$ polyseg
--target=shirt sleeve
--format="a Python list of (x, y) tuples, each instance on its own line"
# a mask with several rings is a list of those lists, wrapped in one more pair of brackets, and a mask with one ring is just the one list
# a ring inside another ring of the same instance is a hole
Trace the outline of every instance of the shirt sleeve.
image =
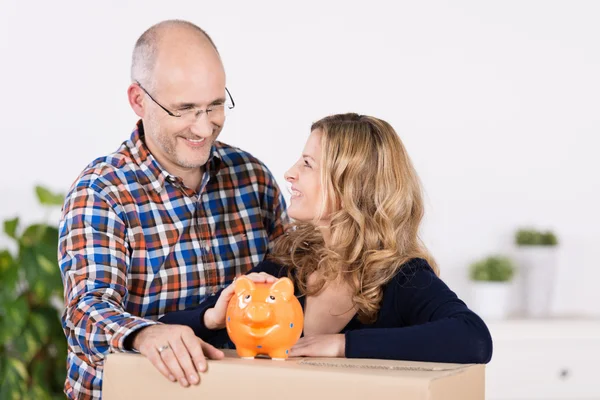
[[(218, 347), (220, 345), (228, 341), (226, 329), (210, 330), (204, 323), (204, 315), (208, 309), (213, 308), (224, 288), (214, 295), (208, 296), (197, 306), (181, 310), (168, 313), (163, 316), (158, 320), (162, 323), (184, 325), (190, 327), (198, 337), (205, 341)], [(247, 273), (258, 272), (265, 272), (273, 276), (278, 277), (285, 276), (287, 269), (269, 261), (263, 261)]]
[(285, 200), (280, 189), (271, 173), (266, 166), (263, 166), (265, 175), (265, 183), (262, 201), (263, 220), (263, 224), (268, 234), (269, 242), (269, 252), (272, 251), (275, 240), (277, 238), (284, 233), (285, 226), (289, 221), (287, 213)]
[(345, 356), (351, 358), (373, 358), (455, 363), (488, 363), (492, 358), (492, 338), (486, 325), (481, 318), (469, 309), (443, 281), (439, 279), (424, 260), (413, 260), (402, 269), (387, 287), (384, 296), (389, 295), (391, 300), (389, 304), (383, 304), (396, 316), (399, 327), (377, 327), (354, 330), (345, 332), (346, 343)]
[(74, 352), (82, 354), (93, 364), (101, 362), (108, 353), (128, 351), (124, 347), (124, 339), (131, 333), (143, 327), (157, 323), (131, 314), (125, 311), (123, 305), (128, 295), (127, 282), (129, 261), (126, 226), (118, 212), (118, 205), (107, 193), (103, 193), (101, 189), (90, 185), (74, 188), (66, 199), (59, 226), (59, 237), (58, 256), (64, 286), (65, 308), (62, 318), (63, 327), (69, 345)]

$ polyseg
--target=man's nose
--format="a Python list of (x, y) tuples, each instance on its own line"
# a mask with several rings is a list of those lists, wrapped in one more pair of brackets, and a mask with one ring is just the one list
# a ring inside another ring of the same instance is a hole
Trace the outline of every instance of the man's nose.
[(208, 138), (213, 134), (214, 126), (210, 120), (209, 116), (206, 112), (202, 112), (190, 126), (190, 130), (192, 133), (204, 138)]

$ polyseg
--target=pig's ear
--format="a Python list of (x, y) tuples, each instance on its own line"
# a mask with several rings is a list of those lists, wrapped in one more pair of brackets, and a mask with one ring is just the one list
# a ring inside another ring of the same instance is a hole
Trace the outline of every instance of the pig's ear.
[(244, 276), (240, 276), (242, 277), (237, 278), (234, 284), (234, 290), (236, 295), (239, 295), (241, 293), (246, 292), (250, 293), (254, 288), (254, 284), (252, 280)]
[(274, 283), (271, 288), (271, 292), (274, 294), (278, 294), (283, 297), (285, 301), (289, 300), (294, 294), (294, 286), (292, 281), (288, 277), (283, 277)]

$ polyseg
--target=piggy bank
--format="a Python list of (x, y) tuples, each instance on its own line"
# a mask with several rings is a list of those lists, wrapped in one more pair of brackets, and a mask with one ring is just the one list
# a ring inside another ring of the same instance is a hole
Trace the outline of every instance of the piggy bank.
[(283, 360), (287, 359), (290, 349), (297, 341), (301, 335), (303, 328), (303, 310), (298, 300), (294, 295), (294, 287), (292, 281), (286, 277), (281, 278), (273, 283), (256, 283), (246, 277), (239, 277), (234, 284), (234, 295), (229, 302), (226, 315), (226, 328), (231, 340), (236, 346), (238, 355), (243, 358), (253, 358), (259, 354), (267, 355), (273, 359)]

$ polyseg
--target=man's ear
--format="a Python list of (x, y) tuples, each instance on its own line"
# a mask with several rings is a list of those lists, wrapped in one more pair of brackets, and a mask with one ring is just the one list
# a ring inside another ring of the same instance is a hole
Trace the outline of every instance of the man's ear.
[(271, 288), (271, 293), (275, 294), (279, 294), (285, 301), (289, 300), (294, 294), (294, 286), (292, 281), (288, 277), (283, 277), (274, 283)]
[(240, 276), (242, 277), (237, 278), (234, 284), (234, 290), (236, 295), (240, 295), (238, 294), (245, 292), (251, 293), (254, 290), (255, 286), (253, 281), (245, 276)]
[(129, 102), (131, 107), (137, 116), (141, 118), (144, 118), (146, 110), (145, 109), (144, 96), (144, 92), (137, 84), (133, 83), (128, 87), (127, 93)]

